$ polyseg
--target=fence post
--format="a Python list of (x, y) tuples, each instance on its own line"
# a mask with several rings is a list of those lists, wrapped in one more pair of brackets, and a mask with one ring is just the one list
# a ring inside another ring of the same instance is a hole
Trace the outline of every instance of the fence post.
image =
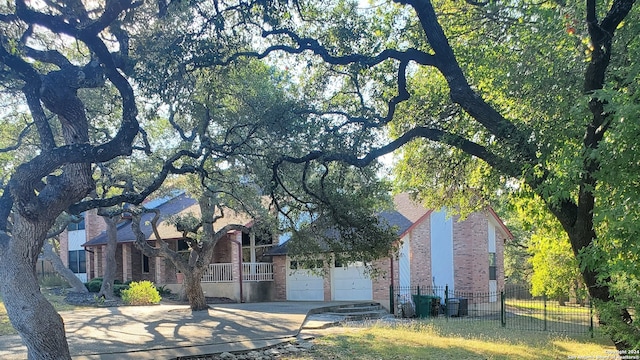
[(501, 325), (502, 327), (506, 327), (506, 318), (505, 299), (505, 294), (504, 290), (500, 292), (501, 304)]
[(418, 284), (417, 289), (417, 295), (415, 303), (415, 308), (416, 316), (417, 318), (421, 318), (420, 306), (421, 300), (420, 288)]
[(544, 313), (544, 331), (547, 331), (547, 297), (545, 293), (543, 296), (544, 310), (543, 315)]
[(394, 294), (394, 290), (393, 285), (390, 285), (389, 287), (390, 305), (390, 312), (391, 314), (395, 314)]
[(590, 325), (589, 329), (590, 333), (590, 337), (593, 338), (594, 336), (594, 332), (593, 313), (593, 309), (592, 300), (593, 299), (589, 298), (590, 317)]
[(448, 322), (449, 316), (449, 302), (448, 289), (448, 285), (449, 284), (445, 285), (445, 318)]

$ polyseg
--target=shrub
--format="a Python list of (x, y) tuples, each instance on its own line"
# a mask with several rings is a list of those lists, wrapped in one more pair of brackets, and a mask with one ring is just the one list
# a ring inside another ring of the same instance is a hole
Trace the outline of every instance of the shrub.
[(89, 292), (94, 292), (96, 293), (100, 291), (102, 284), (102, 278), (93, 278), (95, 279), (91, 279), (89, 282), (85, 283), (85, 287), (87, 288)]
[(158, 291), (155, 287), (153, 283), (145, 280), (145, 281), (136, 282), (132, 282), (129, 286), (129, 288), (121, 291), (121, 295), (123, 302), (133, 305), (144, 305), (155, 304), (160, 303), (161, 297)]
[(42, 287), (63, 287), (65, 288), (70, 287), (67, 281), (62, 277), (58, 275), (46, 275), (44, 276), (39, 278), (39, 282)]
[(130, 285), (126, 284), (114, 284), (113, 289), (114, 295), (120, 297), (122, 297), (122, 291), (128, 289)]
[(164, 296), (168, 296), (172, 294), (172, 293), (171, 289), (165, 287), (167, 286), (163, 285), (158, 287), (157, 288), (157, 289), (160, 295), (164, 297)]

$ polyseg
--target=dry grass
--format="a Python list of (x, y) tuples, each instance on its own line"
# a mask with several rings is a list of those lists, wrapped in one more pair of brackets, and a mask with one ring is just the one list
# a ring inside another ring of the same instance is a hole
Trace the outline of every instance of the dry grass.
[(591, 339), (588, 335), (571, 337), (535, 331), (516, 331), (512, 329), (504, 329), (491, 323), (449, 322), (434, 320), (403, 325), (388, 326), (380, 325), (322, 337), (315, 340), (316, 349), (305, 354), (293, 355), (281, 358), (295, 360), (348, 359), (376, 360), (381, 359), (547, 359), (565, 359), (575, 356), (605, 357), (615, 351), (611, 342), (601, 336)]
[[(65, 302), (63, 295), (57, 295), (46, 290), (48, 289), (42, 289), (43, 292), (48, 300), (54, 307), (58, 311), (74, 310), (77, 306), (71, 305)], [(13, 327), (10, 322), (1, 296), (0, 297), (0, 336), (5, 335), (13, 335), (17, 333)]]

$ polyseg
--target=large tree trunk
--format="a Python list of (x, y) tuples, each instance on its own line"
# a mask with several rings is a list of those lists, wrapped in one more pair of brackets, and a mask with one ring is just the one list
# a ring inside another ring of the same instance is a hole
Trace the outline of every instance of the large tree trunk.
[(184, 274), (183, 290), (186, 298), (189, 302), (190, 307), (192, 311), (198, 311), (207, 310), (209, 307), (206, 302), (206, 300), (201, 284), (201, 280), (202, 272), (195, 270), (193, 271), (189, 271)]
[(98, 296), (108, 299), (115, 299), (114, 290), (114, 285), (116, 270), (116, 260), (117, 238), (117, 217), (103, 216), (103, 218), (107, 225), (107, 234), (108, 238), (106, 248), (106, 262), (104, 265), (103, 281)]
[(54, 250), (53, 246), (50, 241), (45, 241), (43, 248), (44, 258), (49, 261), (50, 261), (56, 273), (63, 277), (69, 284), (75, 292), (83, 293), (87, 293), (88, 290), (82, 281), (67, 267), (64, 264), (57, 253)]
[(3, 233), (1, 241), (2, 248), (0, 262), (0, 287), (7, 312), (13, 326), (20, 335), (28, 350), (28, 359), (71, 359), (68, 347), (62, 318), (41, 293), (38, 283), (36, 271), (36, 263), (40, 247), (45, 240), (46, 234), (51, 226), (51, 222), (29, 222), (16, 213), (12, 239)]
[[(573, 204), (568, 201), (564, 201), (558, 206), (550, 205), (549, 207), (561, 224), (568, 235), (575, 256), (579, 262), (581, 274), (590, 296), (595, 302), (599, 311), (600, 324), (606, 327), (615, 324), (628, 327), (634, 322), (627, 308), (619, 307), (612, 311), (601, 311), (615, 305), (615, 300), (608, 283), (610, 279), (600, 279), (602, 274), (594, 268), (589, 259), (582, 256), (582, 252), (588, 249), (596, 239), (597, 235), (594, 229), (594, 222), (593, 213), (595, 206), (595, 199), (589, 187), (581, 186), (578, 204)], [(617, 350), (627, 350), (633, 348), (631, 344), (623, 340), (613, 338)], [(588, 176), (589, 181), (595, 185), (594, 177)]]

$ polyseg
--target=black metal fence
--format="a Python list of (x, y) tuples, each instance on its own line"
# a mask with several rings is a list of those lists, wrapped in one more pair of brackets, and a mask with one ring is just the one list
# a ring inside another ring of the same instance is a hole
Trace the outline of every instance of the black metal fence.
[(401, 317), (436, 318), (440, 317), (456, 321), (486, 321), (493, 322), (503, 327), (524, 330), (530, 330), (575, 333), (592, 333), (595, 323), (592, 308), (588, 300), (582, 304), (565, 303), (549, 300), (545, 297), (533, 297), (525, 300), (515, 291), (509, 289), (499, 292), (486, 292), (482, 293), (453, 291), (449, 291), (448, 287), (416, 286), (412, 287), (391, 287), (390, 292), (391, 300), (390, 307), (395, 315)]

